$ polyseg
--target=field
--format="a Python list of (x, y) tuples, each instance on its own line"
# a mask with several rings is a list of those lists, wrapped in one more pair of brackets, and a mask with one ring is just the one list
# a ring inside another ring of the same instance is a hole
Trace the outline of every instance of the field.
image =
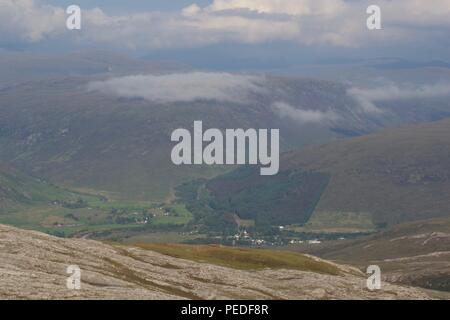
[[(27, 184), (23, 190), (17, 187), (17, 181), (14, 180), (7, 185), (14, 198), (9, 195), (1, 204), (9, 206), (0, 212), (0, 223), (8, 224), (27, 229), (33, 229), (63, 237), (90, 237), (99, 234), (106, 235), (119, 232), (123, 234), (145, 232), (149, 229), (154, 230), (161, 228), (185, 226), (191, 221), (192, 215), (183, 204), (164, 204), (140, 201), (120, 201), (107, 199), (106, 197), (71, 191), (48, 184), (43, 181), (39, 181)], [(25, 199), (20, 192), (30, 197)]]
[(345, 233), (349, 234), (356, 233), (370, 233), (376, 231), (376, 227), (372, 222), (370, 214), (366, 213), (346, 212), (321, 212), (319, 211), (314, 213), (305, 225), (292, 225), (285, 228), (290, 231), (299, 232), (315, 233), (320, 234), (327, 233), (331, 234), (336, 233)]

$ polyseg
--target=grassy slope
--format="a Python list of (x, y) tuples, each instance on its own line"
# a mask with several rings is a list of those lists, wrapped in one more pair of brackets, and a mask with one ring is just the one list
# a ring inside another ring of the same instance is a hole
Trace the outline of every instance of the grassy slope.
[(88, 198), (88, 196), (77, 193), (61, 188), (41, 179), (27, 175), (9, 166), (1, 165), (0, 168), (0, 207), (3, 212), (42, 205), (47, 205), (56, 200), (61, 201), (74, 201), (79, 198)]
[(94, 224), (98, 218), (99, 212), (95, 210), (91, 211), (86, 208), (71, 209), (62, 205), (64, 203), (71, 204), (81, 199), (86, 203), (95, 203), (100, 201), (97, 196), (73, 191), (51, 184), (44, 180), (26, 174), (6, 165), (0, 166), (0, 222), (2, 223), (45, 231), (51, 231), (56, 223), (75, 223), (64, 217), (75, 212), (81, 217), (77, 223), (84, 222)]
[(194, 246), (190, 245), (174, 244), (133, 244), (141, 248), (150, 250), (174, 257), (206, 263), (214, 264), (238, 269), (251, 270), (256, 270), (268, 268), (277, 269), (291, 269), (316, 272), (336, 275), (340, 273), (337, 267), (329, 263), (322, 261), (318, 261), (310, 257), (295, 253), (282, 251), (251, 249), (234, 248), (209, 245), (198, 245)]
[[(159, 227), (172, 226), (182, 226), (188, 223), (192, 218), (191, 214), (183, 205), (178, 204), (162, 207), (156, 203), (135, 201), (129, 202), (108, 201), (103, 197), (91, 194), (79, 192), (59, 187), (41, 179), (31, 176), (6, 165), (1, 165), (0, 170), (0, 223), (8, 224), (24, 228), (38, 230), (63, 236), (70, 236), (81, 233), (104, 232), (123, 230), (137, 230), (141, 232), (147, 225), (136, 223), (151, 216), (147, 226)], [(81, 198), (82, 205), (76, 205)]]
[(330, 212), (319, 211), (314, 213), (305, 225), (301, 226), (291, 226), (287, 229), (299, 232), (324, 233), (349, 233), (372, 232), (376, 231), (376, 226), (372, 223), (372, 218), (369, 213), (343, 212), (342, 211)]

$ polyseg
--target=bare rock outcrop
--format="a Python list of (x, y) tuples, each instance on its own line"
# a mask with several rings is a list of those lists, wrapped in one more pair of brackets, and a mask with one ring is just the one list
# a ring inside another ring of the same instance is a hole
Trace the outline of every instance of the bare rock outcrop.
[[(429, 299), (428, 295), (422, 290), (383, 283), (382, 290), (371, 292), (365, 288), (365, 277), (349, 267), (341, 266), (339, 275), (332, 275), (296, 270), (275, 270), (269, 269), (257, 271), (239, 270), (175, 258), (144, 249), (114, 245), (95, 241), (80, 239), (63, 239), (36, 232), (0, 225), (0, 299), (7, 299)], [(69, 276), (66, 272), (69, 265), (78, 265), (81, 270), (81, 290), (71, 290), (67, 288), (66, 281)]]

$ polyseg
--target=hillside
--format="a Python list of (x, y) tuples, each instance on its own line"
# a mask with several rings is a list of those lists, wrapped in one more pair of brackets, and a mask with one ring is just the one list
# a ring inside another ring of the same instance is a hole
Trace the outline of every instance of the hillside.
[(382, 226), (411, 221), (436, 217), (448, 217), (450, 205), (449, 201), (450, 185), (450, 139), (450, 120), (389, 130), (374, 134), (334, 143), (297, 152), (288, 153), (282, 162), (286, 169), (297, 168), (329, 173), (332, 177), (313, 214), (323, 221), (329, 216), (334, 217), (341, 212), (357, 215), (368, 214), (375, 225)]
[(30, 207), (50, 205), (53, 202), (67, 202), (76, 201), (80, 198), (85, 198), (85, 196), (53, 185), (44, 180), (26, 174), (6, 165), (0, 165), (0, 215), (4, 215), (7, 211), (13, 211)]
[(10, 84), (33, 80), (39, 80), (51, 78), (61, 78), (79, 76), (114, 75), (143, 72), (154, 73), (159, 73), (177, 70), (190, 70), (187, 66), (179, 64), (160, 61), (156, 62), (135, 59), (121, 54), (105, 50), (84, 50), (66, 54), (57, 54), (51, 55), (39, 53), (28, 53), (21, 51), (14, 51), (4, 50), (0, 48), (0, 84)]
[(175, 194), (180, 202), (184, 203), (194, 216), (196, 223), (206, 225), (209, 230), (222, 231), (229, 229), (234, 234), (236, 230), (235, 223), (251, 226), (255, 225), (259, 229), (273, 225), (304, 224), (309, 220), (322, 193), (328, 184), (330, 177), (326, 174), (291, 170), (282, 172), (273, 176), (261, 176), (257, 167), (244, 166), (231, 172), (209, 180), (199, 180), (184, 184), (178, 187)]
[(111, 201), (100, 193), (91, 193), (76, 191), (55, 185), (45, 180), (27, 174), (8, 165), (2, 164), (0, 168), (0, 223), (27, 229), (37, 230), (62, 237), (76, 236), (81, 237), (92, 236), (97, 233), (104, 236), (109, 235), (114, 231), (123, 231), (126, 235), (134, 232), (146, 234), (154, 229), (179, 229), (188, 223), (192, 217), (191, 213), (181, 204), (170, 204), (162, 206), (158, 203), (131, 201)]
[[(330, 263), (313, 257), (289, 253), (270, 254), (270, 260), (260, 259), (265, 255), (260, 251), (249, 250), (245, 254), (248, 258), (247, 262), (256, 261), (263, 264), (255, 269), (251, 264), (244, 267), (237, 265), (225, 267), (217, 265), (215, 261), (196, 262), (182, 258), (193, 259), (182, 255), (179, 259), (172, 256), (177, 248), (164, 247), (144, 249), (135, 247), (116, 246), (88, 240), (62, 239), (31, 231), (22, 230), (0, 225), (0, 298), (5, 299), (255, 299), (430, 299), (429, 294), (417, 289), (383, 283), (382, 290), (371, 292), (364, 289), (365, 277), (355, 269)], [(66, 286), (67, 275), (66, 268), (70, 265), (78, 265), (81, 270), (81, 290), (68, 290)], [(220, 247), (208, 247), (209, 251), (218, 250), (217, 256), (222, 256)], [(296, 261), (300, 261), (299, 267), (291, 267)], [(192, 249), (201, 253), (204, 248)], [(240, 249), (224, 249), (230, 251)], [(291, 258), (286, 263), (286, 257)]]
[(303, 150), (286, 152), (281, 159), (281, 172), (275, 177), (260, 177), (257, 170), (251, 172), (241, 169), (199, 184), (197, 193), (187, 193), (188, 185), (183, 185), (178, 190), (179, 199), (188, 203), (193, 213), (214, 211), (223, 215), (229, 213), (237, 214), (240, 218), (255, 220), (257, 225), (269, 222), (273, 225), (290, 225), (289, 230), (299, 232), (339, 232), (343, 233), (360, 232), (370, 232), (400, 223), (417, 220), (449, 216), (450, 200), (450, 139), (450, 119), (434, 123), (402, 127), (356, 138), (336, 141), (325, 145), (308, 147)]
[[(440, 218), (419, 221), (395, 226), (388, 230), (363, 239), (350, 241), (340, 241), (324, 244), (314, 248), (310, 247), (308, 251), (323, 258), (359, 266), (363, 268), (368, 264), (375, 264), (381, 267), (384, 278), (389, 281), (439, 290), (450, 291), (450, 218)], [(304, 251), (306, 247), (294, 246), (290, 249)]]
[[(111, 192), (112, 197), (142, 200), (161, 200), (170, 195), (171, 188), (193, 178), (212, 177), (224, 169), (193, 166), (194, 167), (178, 167), (171, 164), (170, 153), (174, 144), (170, 141), (170, 134), (177, 128), (191, 128), (195, 120), (202, 120), (205, 128), (281, 128), (281, 142), (283, 149), (327, 141), (341, 135), (333, 130), (342, 127), (353, 134), (377, 129), (379, 125), (368, 117), (359, 117), (351, 110), (357, 107), (355, 101), (346, 95), (344, 86), (333, 83), (303, 79), (269, 78), (264, 80), (265, 85), (257, 88), (257, 92), (248, 97), (236, 95), (233, 101), (221, 101), (213, 99), (200, 99), (193, 101), (184, 101), (166, 102), (150, 101), (140, 98), (122, 97), (86, 89), (91, 81), (106, 80), (108, 76), (81, 76), (25, 82), (0, 88), (0, 158), (40, 177), (44, 177), (57, 184), (69, 187), (86, 188)], [(301, 98), (307, 109), (332, 110), (343, 116), (332, 123), (299, 123), (295, 120), (275, 115), (272, 104), (280, 100), (298, 107), (296, 101)], [(222, 81), (219, 73), (216, 80)]]
[[(179, 64), (135, 59), (105, 51), (79, 52), (71, 54), (50, 56), (0, 51), (0, 74), (6, 78), (0, 84), (0, 161), (6, 162), (65, 187), (106, 191), (111, 198), (160, 201), (172, 197), (173, 188), (182, 183), (197, 178), (209, 178), (224, 172), (224, 168), (190, 167), (175, 167), (170, 160), (171, 143), (170, 135), (176, 128), (191, 128), (195, 120), (202, 120), (205, 128), (279, 128), (281, 133), (281, 148), (287, 150), (331, 141), (337, 138), (361, 135), (406, 123), (439, 119), (449, 115), (450, 107), (446, 98), (384, 101), (379, 106), (384, 112), (368, 112), (357, 97), (349, 93), (350, 86), (342, 83), (302, 78), (257, 75), (197, 72)], [(409, 108), (402, 108), (405, 103), (410, 104)]]

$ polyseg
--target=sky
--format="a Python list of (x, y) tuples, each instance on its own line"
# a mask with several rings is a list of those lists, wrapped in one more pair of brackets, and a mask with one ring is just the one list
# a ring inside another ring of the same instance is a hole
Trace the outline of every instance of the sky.
[(121, 0), (76, 0), (78, 1), (70, 0), (50, 0), (46, 3), (56, 6), (61, 6), (66, 7), (73, 4), (79, 5), (81, 8), (92, 9), (98, 7), (111, 14), (117, 14), (142, 11), (178, 11), (194, 3), (204, 6), (212, 2), (208, 0), (198, 0), (194, 1), (190, 0)]
[[(133, 55), (159, 59), (181, 60), (210, 67), (234, 68), (239, 69), (240, 65), (270, 66), (309, 63), (347, 59), (359, 59), (381, 57), (399, 57), (420, 61), (442, 60), (450, 63), (450, 0), (264, 0), (185, 0), (157, 1), (127, 0), (0, 0), (0, 48), (10, 50), (53, 52), (68, 51), (90, 48), (100, 48), (127, 52)], [(82, 30), (67, 30), (65, 8), (73, 3), (82, 8)], [(382, 30), (369, 30), (366, 25), (368, 5), (377, 4), (381, 8)]]

